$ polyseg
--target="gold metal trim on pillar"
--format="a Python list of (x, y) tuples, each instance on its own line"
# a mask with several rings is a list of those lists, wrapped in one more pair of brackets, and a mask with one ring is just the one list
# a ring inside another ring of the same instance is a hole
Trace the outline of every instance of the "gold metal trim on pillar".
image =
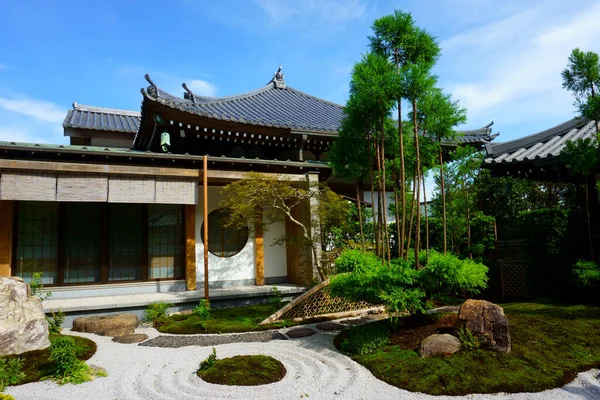
[(11, 276), (12, 257), (13, 245), (13, 233), (14, 201), (0, 200), (0, 276)]
[(196, 231), (195, 227), (196, 209), (196, 205), (184, 205), (185, 223), (185, 241), (186, 245), (185, 252), (185, 268), (186, 290), (191, 291), (196, 290)]
[(265, 284), (264, 269), (264, 244), (263, 215), (262, 210), (258, 209), (256, 212), (255, 229), (255, 284), (258, 286), (262, 286)]

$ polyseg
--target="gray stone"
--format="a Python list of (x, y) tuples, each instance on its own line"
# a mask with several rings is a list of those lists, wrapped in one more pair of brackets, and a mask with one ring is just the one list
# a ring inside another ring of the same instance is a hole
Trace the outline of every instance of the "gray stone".
[(457, 338), (449, 334), (434, 334), (424, 339), (421, 344), (420, 351), (421, 357), (430, 357), (440, 355), (448, 355), (457, 352), (460, 348), (460, 340)]
[(112, 337), (129, 335), (133, 334), (138, 324), (138, 317), (134, 314), (118, 314), (114, 315), (81, 317), (75, 319), (73, 322), (73, 331), (95, 333), (104, 336), (112, 336)]
[(126, 335), (113, 337), (112, 341), (117, 343), (128, 344), (140, 343), (148, 339), (148, 335), (146, 334), (130, 334)]
[(328, 322), (320, 323), (316, 325), (316, 328), (321, 330), (328, 331), (335, 331), (342, 330), (345, 326), (345, 325), (338, 323), (330, 321)]
[(50, 346), (48, 324), (43, 309), (41, 299), (31, 295), (30, 286), (19, 277), (0, 277), (0, 356), (22, 353), (46, 348)]
[(363, 318), (360, 318), (356, 319), (349, 319), (341, 320), (340, 323), (343, 324), (351, 326), (355, 326), (364, 324), (365, 323), (370, 322), (370, 320)]
[(290, 330), (286, 332), (287, 336), (291, 338), (299, 338), (311, 336), (317, 333), (316, 331), (310, 328), (302, 327), (300, 328), (295, 328)]
[(509, 353), (511, 349), (511, 340), (508, 322), (502, 307), (490, 302), (482, 300), (476, 300), (468, 299), (460, 308), (455, 328), (455, 332), (464, 327), (468, 329), (478, 337), (483, 348), (505, 353)]
[(285, 335), (278, 331), (274, 331), (272, 335), (272, 340), (288, 340), (288, 339)]

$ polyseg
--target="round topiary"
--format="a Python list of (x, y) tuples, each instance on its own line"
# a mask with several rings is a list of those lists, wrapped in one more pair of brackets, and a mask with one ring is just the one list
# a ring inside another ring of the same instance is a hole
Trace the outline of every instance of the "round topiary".
[(246, 386), (251, 386), (262, 385), (277, 382), (283, 379), (286, 373), (286, 369), (281, 362), (269, 356), (261, 355), (248, 355), (246, 356), (236, 356), (229, 358), (215, 360), (213, 365), (197, 372), (198, 376), (206, 382), (225, 385)]

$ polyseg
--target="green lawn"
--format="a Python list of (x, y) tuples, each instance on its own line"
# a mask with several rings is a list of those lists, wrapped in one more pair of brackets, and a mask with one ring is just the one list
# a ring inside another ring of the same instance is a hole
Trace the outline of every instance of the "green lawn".
[(261, 304), (248, 306), (218, 309), (211, 310), (211, 318), (205, 321), (193, 314), (177, 314), (167, 317), (160, 318), (157, 322), (157, 330), (164, 333), (181, 334), (214, 333), (226, 333), (256, 331), (293, 326), (299, 324), (289, 320), (285, 320), (262, 326), (258, 324), (279, 309), (271, 304)]
[[(580, 305), (566, 306), (532, 303), (503, 304), (509, 323), (512, 340), (512, 352), (508, 355), (483, 350), (463, 351), (447, 357), (421, 358), (415, 350), (403, 350), (400, 346), (386, 344), (369, 354), (352, 356), (355, 360), (370, 370), (377, 378), (395, 386), (414, 392), (421, 392), (437, 395), (464, 395), (472, 393), (519, 392), (534, 392), (562, 386), (572, 380), (577, 373), (600, 365), (600, 308)], [(352, 328), (357, 333), (365, 326)]]
[(204, 380), (211, 383), (226, 385), (247, 386), (263, 385), (280, 381), (286, 375), (286, 370), (281, 362), (269, 356), (261, 355), (248, 355), (244, 356), (236, 356), (229, 358), (221, 359), (217, 359), (213, 365), (205, 370), (200, 370), (196, 373)]

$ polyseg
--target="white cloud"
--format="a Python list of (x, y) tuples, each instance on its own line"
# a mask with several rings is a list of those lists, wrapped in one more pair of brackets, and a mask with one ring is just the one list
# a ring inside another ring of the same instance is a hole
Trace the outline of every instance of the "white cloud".
[(54, 103), (43, 101), (26, 98), (11, 98), (0, 97), (0, 108), (20, 114), (28, 116), (44, 122), (55, 123), (61, 123), (64, 119), (67, 111)]
[(281, 23), (293, 20), (296, 22), (301, 19), (307, 21), (315, 21), (315, 18), (328, 21), (328, 25), (355, 19), (362, 17), (366, 11), (366, 4), (360, 0), (304, 0), (300, 1), (296, 0), (256, 0), (259, 5), (271, 20), (272, 22)]
[(186, 82), (189, 89), (195, 94), (202, 96), (215, 97), (217, 93), (217, 87), (211, 83), (205, 80), (193, 79), (195, 80), (190, 80)]
[(451, 70), (457, 71), (455, 80), (446, 82), (447, 88), (467, 107), (470, 119), (478, 120), (503, 118), (506, 124), (557, 117), (557, 113), (564, 119), (573, 117), (572, 100), (570, 93), (563, 89), (560, 73), (566, 66), (568, 56), (574, 47), (599, 52), (600, 44), (596, 39), (600, 34), (600, 4), (587, 3), (587, 7), (575, 7), (557, 12), (556, 8), (549, 10), (543, 5), (495, 22), (449, 39), (442, 43), (445, 60), (452, 60)]

